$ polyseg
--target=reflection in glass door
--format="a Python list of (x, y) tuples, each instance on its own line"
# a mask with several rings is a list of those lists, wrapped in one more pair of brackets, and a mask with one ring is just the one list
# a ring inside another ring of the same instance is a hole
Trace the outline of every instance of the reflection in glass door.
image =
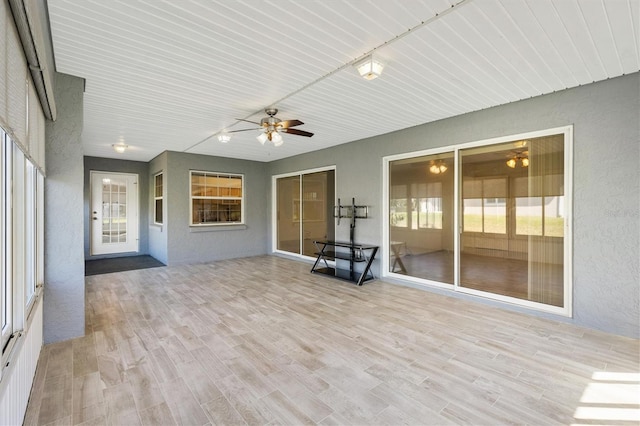
[(312, 173), (302, 173), (291, 176), (276, 178), (276, 225), (277, 231), (276, 246), (277, 250), (314, 257), (317, 250), (313, 242), (319, 240), (333, 240), (335, 232), (333, 214), (333, 208), (335, 197), (335, 170), (326, 170)]

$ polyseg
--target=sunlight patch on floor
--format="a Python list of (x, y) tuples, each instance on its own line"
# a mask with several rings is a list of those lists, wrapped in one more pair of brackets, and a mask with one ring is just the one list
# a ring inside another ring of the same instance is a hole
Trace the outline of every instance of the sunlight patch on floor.
[(640, 373), (612, 372), (595, 372), (592, 376), (592, 382), (587, 385), (580, 399), (580, 406), (575, 409), (574, 418), (579, 421), (634, 422), (640, 422)]

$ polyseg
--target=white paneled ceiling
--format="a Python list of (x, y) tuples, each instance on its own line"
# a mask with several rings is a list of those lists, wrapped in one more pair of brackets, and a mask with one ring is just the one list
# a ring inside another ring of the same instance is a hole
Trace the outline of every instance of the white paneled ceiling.
[[(85, 0), (48, 0), (49, 13), (57, 71), (86, 79), (83, 140), (85, 155), (147, 161), (166, 150), (266, 161), (275, 160), (482, 109), (640, 71), (639, 32), (640, 0), (320, 0), (316, 1), (134, 0), (121, 1)], [(278, 107), (280, 119), (298, 119), (306, 123), (297, 128), (315, 133), (312, 138), (284, 134), (284, 146), (259, 145), (256, 131), (233, 133), (230, 143), (221, 144), (214, 135), (222, 131), (256, 127), (237, 118), (260, 121), (269, 105)], [(381, 77), (370, 82), (360, 78), (351, 65), (372, 50), (387, 64)], [(111, 147), (122, 140), (130, 147), (126, 154), (116, 154)]]

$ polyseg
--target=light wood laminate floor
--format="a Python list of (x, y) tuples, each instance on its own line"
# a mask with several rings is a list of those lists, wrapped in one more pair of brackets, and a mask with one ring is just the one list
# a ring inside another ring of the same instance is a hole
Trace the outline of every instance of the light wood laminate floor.
[(186, 266), (166, 267), (86, 277), (86, 336), (43, 347), (24, 424), (202, 425), (287, 424), (412, 424), (637, 424), (640, 411), (639, 341), (373, 280), (361, 287), (308, 272), (311, 265), (271, 256), (265, 256)]

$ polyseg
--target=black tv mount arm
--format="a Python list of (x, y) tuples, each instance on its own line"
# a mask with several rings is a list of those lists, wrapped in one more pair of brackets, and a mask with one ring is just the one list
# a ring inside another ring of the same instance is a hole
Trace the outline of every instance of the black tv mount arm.
[(341, 203), (340, 198), (338, 198), (338, 204), (334, 208), (334, 217), (338, 219), (337, 224), (340, 225), (340, 219), (345, 218), (351, 219), (350, 224), (350, 242), (353, 246), (354, 242), (354, 236), (356, 223), (356, 219), (363, 219), (368, 218), (368, 206), (356, 205), (355, 202), (355, 198), (352, 198), (352, 204), (343, 206)]

